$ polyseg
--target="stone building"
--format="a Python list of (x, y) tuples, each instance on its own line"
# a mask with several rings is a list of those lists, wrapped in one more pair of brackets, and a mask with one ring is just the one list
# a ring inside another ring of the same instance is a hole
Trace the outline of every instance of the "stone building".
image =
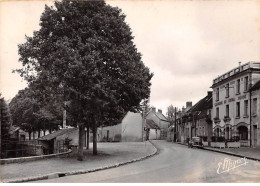
[[(251, 107), (250, 103), (254, 100), (252, 100), (251, 91), (250, 87), (254, 86), (260, 79), (260, 62), (248, 62), (233, 69), (214, 79), (212, 87), (213, 91), (213, 131), (215, 136), (223, 136), (227, 140), (234, 138), (239, 138), (241, 146), (248, 146), (253, 145), (251, 136), (256, 132), (253, 131), (260, 127), (258, 121), (258, 128), (257, 124), (253, 124), (251, 120), (252, 118)], [(259, 100), (255, 104), (259, 107)], [(257, 96), (255, 92), (255, 97), (257, 100)]]

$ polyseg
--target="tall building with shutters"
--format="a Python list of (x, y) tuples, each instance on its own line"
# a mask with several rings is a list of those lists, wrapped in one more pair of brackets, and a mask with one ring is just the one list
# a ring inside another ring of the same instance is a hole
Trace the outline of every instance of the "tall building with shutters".
[(257, 117), (256, 113), (253, 113), (253, 109), (259, 108), (259, 104), (260, 102), (256, 100), (258, 97), (252, 94), (251, 88), (260, 80), (260, 62), (249, 62), (242, 65), (239, 62), (239, 66), (233, 69), (214, 79), (212, 84), (213, 94), (213, 107), (212, 111), (213, 123), (213, 136), (223, 136), (227, 140), (234, 138), (239, 138), (241, 146), (250, 146), (254, 147), (257, 146), (257, 140), (255, 140), (259, 131), (260, 126), (260, 122), (253, 122)]

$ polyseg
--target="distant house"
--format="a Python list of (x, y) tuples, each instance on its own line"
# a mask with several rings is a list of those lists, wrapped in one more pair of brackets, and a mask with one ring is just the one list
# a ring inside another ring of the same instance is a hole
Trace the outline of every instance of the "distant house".
[(9, 133), (10, 134), (10, 138), (13, 139), (20, 141), (25, 141), (26, 139), (26, 132), (24, 131), (19, 127), (11, 126)]
[(211, 140), (212, 132), (211, 109), (212, 111), (212, 92), (210, 91), (209, 90), (208, 94), (193, 106), (191, 107), (186, 107), (190, 109), (184, 109), (178, 117), (176, 122), (177, 124), (177, 140), (181, 142), (182, 143), (187, 143), (188, 139), (190, 139), (195, 136), (202, 136), (205, 141), (209, 141)]
[(139, 113), (128, 112), (124, 118), (123, 118), (122, 122), (116, 125), (112, 126), (103, 127), (99, 127), (97, 133), (98, 141), (112, 141), (117, 142), (121, 141), (126, 142), (135, 142), (142, 141), (142, 135), (144, 135), (144, 132), (142, 131), (144, 127), (143, 118), (142, 120), (142, 115)]
[(153, 140), (160, 139), (160, 129), (153, 120), (149, 119), (146, 119), (146, 121), (145, 125), (147, 129), (146, 132), (146, 139), (149, 140)]
[(148, 113), (146, 117), (146, 119), (151, 120), (153, 120), (156, 125), (160, 128), (160, 139), (166, 139), (167, 134), (167, 130), (170, 125), (170, 123), (167, 119), (162, 113), (162, 110), (160, 109), (159, 108), (157, 113), (156, 110), (156, 108), (152, 107), (152, 108)]
[[(73, 145), (77, 146), (78, 144), (78, 136), (79, 132), (78, 128), (64, 128), (66, 129), (61, 129), (45, 136), (38, 138), (39, 144), (41, 144), (43, 146), (44, 150), (44, 154), (49, 154), (62, 152), (67, 150), (66, 142), (64, 141), (68, 140), (70, 141), (69, 145)], [(86, 140), (84, 142), (84, 147), (86, 147)], [(86, 139), (86, 135), (85, 134), (85, 139)]]

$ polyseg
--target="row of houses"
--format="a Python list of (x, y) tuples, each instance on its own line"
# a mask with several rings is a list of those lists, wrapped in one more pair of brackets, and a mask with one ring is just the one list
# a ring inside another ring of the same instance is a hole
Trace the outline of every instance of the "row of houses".
[(176, 113), (176, 126), (175, 131), (176, 137), (176, 141), (183, 143), (186, 143), (191, 137), (200, 136), (206, 141), (211, 142), (212, 137), (223, 137), (227, 141), (235, 139), (240, 141), (241, 146), (250, 147), (260, 147), (260, 62), (248, 62), (233, 69), (214, 79), (211, 87), (213, 90), (208, 92), (206, 96), (193, 106), (191, 102), (186, 102), (186, 107)]

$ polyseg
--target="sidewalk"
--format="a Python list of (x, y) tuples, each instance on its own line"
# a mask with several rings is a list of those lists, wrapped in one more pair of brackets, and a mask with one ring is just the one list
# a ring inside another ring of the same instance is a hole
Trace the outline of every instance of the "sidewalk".
[(260, 161), (260, 149), (254, 148), (245, 147), (235, 148), (221, 148), (223, 149), (208, 147), (204, 147), (205, 150), (208, 150), (216, 152), (224, 153), (230, 155), (232, 155), (240, 157), (245, 157), (249, 159), (256, 160)]
[[(205, 147), (204, 145), (204, 150), (214, 151), (215, 152), (222, 153), (235, 156), (242, 157), (247, 157), (245, 158), (250, 159), (260, 161), (260, 149), (258, 148), (241, 147), (239, 148), (221, 148)], [(179, 142), (178, 141), (177, 144), (184, 145), (188, 146), (185, 144), (183, 144)]]
[(58, 177), (58, 173), (63, 176), (68, 175), (91, 172), (112, 167), (118, 166), (122, 164), (128, 163), (139, 160), (152, 155), (157, 152), (156, 148), (149, 142), (147, 142), (105, 143), (98, 143), (98, 155), (93, 157), (92, 152), (92, 148), (90, 145), (90, 150), (84, 150), (85, 160), (83, 161), (77, 161), (76, 154), (57, 158), (27, 162), (1, 165), (0, 172), (2, 182), (22, 182), (32, 180), (47, 179), (53, 177)]

